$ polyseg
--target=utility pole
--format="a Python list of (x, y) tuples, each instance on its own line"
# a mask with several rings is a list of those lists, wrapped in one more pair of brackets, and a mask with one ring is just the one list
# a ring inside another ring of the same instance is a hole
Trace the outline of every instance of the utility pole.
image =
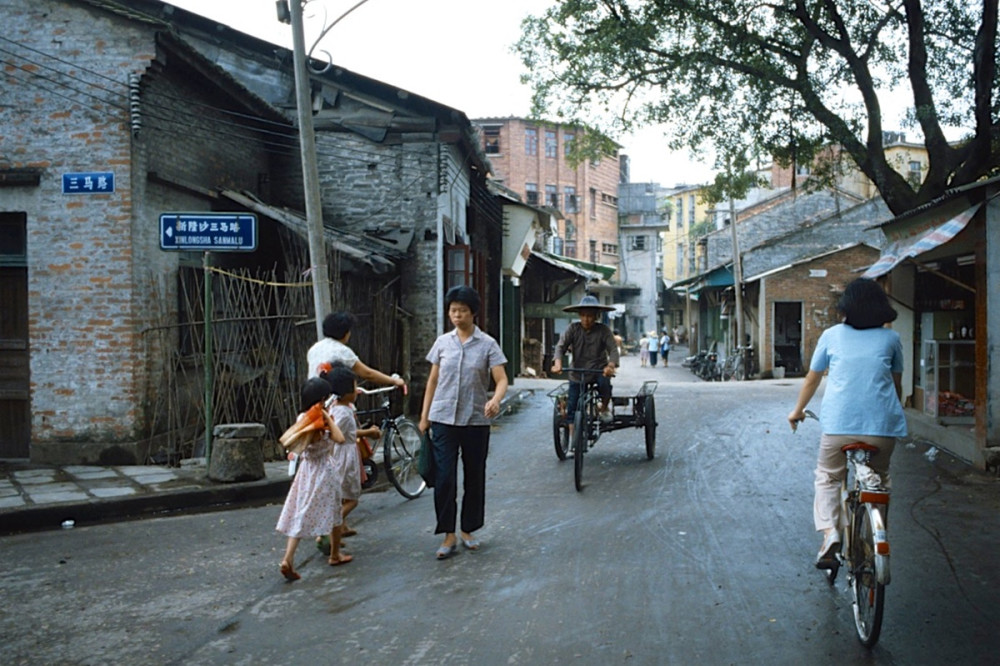
[(317, 339), (323, 339), (322, 321), (330, 310), (332, 302), (330, 288), (329, 272), (326, 259), (326, 249), (318, 171), (316, 144), (312, 113), (312, 100), (311, 85), (306, 60), (303, 20), (303, 0), (290, 0), (290, 21), (292, 29), (297, 110), (308, 235), (310, 261), (316, 322)]
[(727, 161), (729, 168), (730, 187), (729, 200), (730, 224), (732, 239), (733, 265), (733, 275), (736, 310), (735, 314), (736, 322), (735, 330), (736, 336), (735, 347), (741, 346), (743, 342), (742, 330), (743, 326), (742, 287), (742, 271), (736, 224), (735, 202), (732, 193), (732, 187), (734, 178), (731, 161)]

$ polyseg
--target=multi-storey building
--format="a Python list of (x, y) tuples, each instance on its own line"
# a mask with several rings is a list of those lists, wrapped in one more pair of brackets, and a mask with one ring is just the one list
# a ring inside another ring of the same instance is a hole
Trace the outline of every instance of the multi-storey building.
[[(702, 196), (703, 185), (679, 185), (669, 191), (666, 202), (667, 206), (667, 220), (669, 227), (664, 236), (663, 265), (663, 277), (669, 283), (684, 279), (698, 273), (695, 242), (699, 224), (707, 221), (709, 208)], [(696, 232), (693, 236), (692, 229)]]
[(557, 226), (549, 248), (554, 254), (577, 260), (617, 267), (621, 264), (618, 234), (618, 206), (619, 158), (617, 154), (583, 162), (574, 168), (568, 159), (574, 140), (584, 132), (583, 128), (515, 117), (477, 119), (472, 121), (481, 128), (484, 150), (492, 165), (494, 179), (521, 195), (526, 203), (556, 210)]
[[(785, 166), (772, 165), (770, 175), (771, 187), (777, 189), (791, 187), (802, 187), (808, 179), (819, 177), (843, 191), (863, 199), (868, 199), (878, 196), (877, 186), (866, 177), (840, 148), (832, 147), (810, 164), (797, 164)], [(923, 181), (930, 165), (926, 147), (920, 143), (908, 142), (903, 132), (883, 132), (884, 154), (889, 165), (916, 187)]]
[(637, 340), (642, 337), (643, 332), (660, 331), (663, 326), (659, 304), (662, 280), (663, 233), (669, 229), (667, 210), (668, 190), (654, 182), (640, 183), (623, 182), (619, 186), (619, 196), (621, 261), (618, 276), (623, 289), (630, 287), (638, 294), (630, 294), (625, 305), (626, 319), (622, 334)]

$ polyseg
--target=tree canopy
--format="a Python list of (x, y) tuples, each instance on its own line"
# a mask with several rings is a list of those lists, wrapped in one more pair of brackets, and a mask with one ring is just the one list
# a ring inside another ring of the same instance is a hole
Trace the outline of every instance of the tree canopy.
[[(533, 86), (535, 115), (556, 115), (562, 120), (594, 124), (610, 134), (653, 122), (669, 124), (671, 148), (710, 146), (723, 153), (748, 144), (781, 161), (805, 164), (831, 147), (844, 154), (874, 183), (890, 210), (898, 214), (938, 197), (947, 189), (975, 181), (995, 171), (1000, 163), (996, 0), (561, 0), (541, 14), (526, 18), (517, 48), (526, 67), (523, 79)], [(886, 160), (883, 103), (906, 94), (908, 124), (919, 130), (930, 160), (923, 183), (915, 187)], [(945, 134), (953, 127), (962, 131), (950, 141)]]

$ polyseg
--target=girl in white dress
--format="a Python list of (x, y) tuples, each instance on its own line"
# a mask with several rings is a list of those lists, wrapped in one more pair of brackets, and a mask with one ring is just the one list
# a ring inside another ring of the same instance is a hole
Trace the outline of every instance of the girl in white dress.
[[(276, 526), (276, 530), (288, 537), (285, 554), (280, 564), (280, 572), (289, 582), (301, 577), (294, 569), (294, 555), (300, 539), (328, 534), (333, 539), (334, 529), (342, 523), (341, 510), (340, 478), (334, 463), (334, 448), (345, 441), (345, 436), (324, 408), (324, 404), (333, 392), (328, 381), (318, 377), (307, 380), (301, 393), (303, 411), (294, 424), (282, 437), (282, 443), (289, 449), (303, 446), (297, 460), (297, 470)], [(340, 564), (331, 555), (330, 564)]]

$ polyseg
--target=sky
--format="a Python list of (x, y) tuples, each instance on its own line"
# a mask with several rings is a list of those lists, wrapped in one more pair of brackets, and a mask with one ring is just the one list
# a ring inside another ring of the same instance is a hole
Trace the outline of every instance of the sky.
[[(514, 116), (527, 117), (530, 109), (530, 90), (518, 80), (523, 67), (511, 48), (519, 37), (521, 20), (530, 13), (538, 13), (551, 3), (542, 0), (368, 0), (336, 24), (321, 44), (335, 64), (463, 111), (469, 118)], [(712, 179), (712, 170), (683, 154), (669, 153), (661, 127), (651, 127), (629, 136), (615, 137), (630, 157), (632, 182), (657, 182), (664, 186), (703, 183)], [(168, 0), (170, 4), (208, 17), (246, 33), (289, 47), (292, 41), (290, 26), (277, 22), (274, 0)], [(358, 4), (359, 0), (314, 0), (305, 6), (305, 30), (308, 49), (323, 26)]]

